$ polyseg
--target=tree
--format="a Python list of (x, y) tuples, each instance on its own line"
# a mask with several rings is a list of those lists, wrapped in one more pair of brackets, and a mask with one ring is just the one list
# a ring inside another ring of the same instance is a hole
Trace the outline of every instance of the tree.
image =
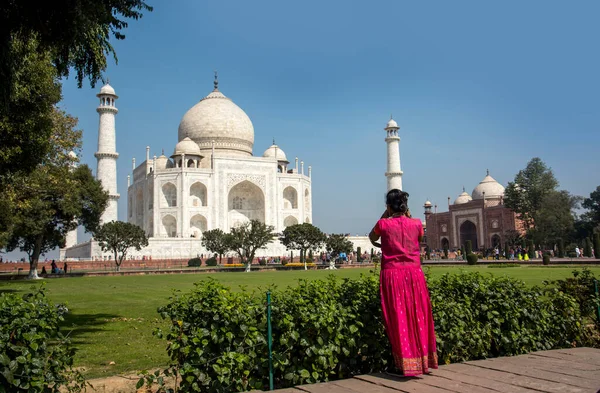
[(102, 225), (95, 233), (94, 237), (99, 244), (103, 251), (109, 251), (113, 253), (116, 266), (116, 272), (120, 271), (120, 267), (127, 254), (127, 252), (130, 248), (134, 248), (138, 251), (144, 247), (148, 246), (148, 238), (142, 228), (134, 224), (120, 221), (112, 221)]
[(597, 228), (600, 227), (600, 186), (597, 186), (596, 190), (590, 193), (590, 197), (583, 200), (582, 206), (586, 209), (588, 209), (587, 217), (592, 224), (592, 226)]
[(201, 242), (203, 246), (210, 252), (215, 253), (219, 255), (219, 263), (222, 264), (222, 255), (231, 249), (231, 235), (224, 232), (219, 228), (206, 231), (201, 235), (203, 236)]
[(543, 196), (542, 201), (542, 205), (536, 215), (535, 226), (530, 229), (530, 234), (533, 240), (538, 244), (549, 246), (553, 245), (556, 240), (560, 238), (567, 238), (573, 233), (575, 220), (573, 210), (577, 208), (579, 204), (579, 197), (572, 196), (566, 191), (558, 191), (552, 190)]
[(252, 220), (237, 227), (231, 228), (230, 236), (230, 242), (231, 249), (235, 251), (239, 256), (241, 260), (246, 262), (246, 272), (249, 272), (251, 267), (252, 262), (258, 249), (264, 248), (275, 239), (274, 227), (270, 225), (267, 225), (257, 220)]
[(81, 141), (81, 132), (74, 129), (77, 123), (76, 119), (55, 108), (52, 116), (53, 128), (50, 149), (42, 158), (42, 162), (29, 174), (12, 174), (10, 182), (4, 185), (5, 189), (3, 194), (9, 210), (0, 213), (10, 218), (12, 225), (4, 230), (4, 238), (7, 239), (6, 250), (11, 251), (18, 248), (28, 254), (30, 263), (29, 278), (37, 278), (37, 265), (41, 254), (57, 247), (63, 247), (66, 233), (82, 225), (88, 233), (95, 231), (108, 201), (108, 195), (102, 188), (100, 182), (93, 177), (90, 169), (85, 165), (74, 167), (78, 159), (70, 153), (79, 148)]
[(342, 253), (348, 254), (353, 252), (353, 242), (349, 241), (346, 235), (340, 234), (332, 234), (326, 237), (325, 245), (327, 250), (331, 255), (333, 259)]
[(309, 223), (303, 223), (286, 227), (279, 238), (282, 244), (289, 250), (293, 250), (295, 249), (300, 250), (300, 261), (305, 263), (305, 271), (307, 268), (305, 258), (305, 251), (311, 249), (317, 249), (323, 246), (327, 238), (325, 234), (317, 227)]
[(139, 19), (144, 11), (153, 11), (143, 0), (115, 1), (111, 0), (79, 0), (56, 2), (40, 2), (29, 0), (0, 2), (0, 94), (0, 186), (2, 190), (13, 172), (29, 173), (38, 165), (50, 146), (52, 108), (61, 100), (60, 78), (68, 76), (71, 69), (75, 70), (79, 88), (85, 76), (89, 78), (92, 86), (100, 79), (107, 66), (107, 56), (112, 55), (117, 59), (109, 38), (124, 39), (123, 31), (127, 26), (127, 19)]
[(505, 231), (505, 237), (504, 235), (505, 243), (505, 244), (509, 244), (512, 248), (521, 242), (522, 236), (520, 232), (519, 231), (510, 229), (510, 230)]
[(13, 174), (27, 174), (36, 168), (51, 148), (51, 137), (54, 127), (55, 106), (61, 98), (61, 88), (56, 71), (52, 65), (49, 53), (41, 50), (35, 40), (25, 41), (14, 38), (11, 42), (11, 50), (14, 54), (14, 62), (13, 66), (16, 70), (12, 78), (12, 86), (2, 78), (1, 89), (12, 87), (9, 96), (4, 103), (0, 105), (0, 184), (3, 188)]
[(584, 245), (583, 256), (588, 257), (592, 257), (592, 245), (590, 239), (586, 237), (584, 241)]
[(33, 39), (39, 42), (40, 51), (47, 52), (51, 55), (51, 61), (60, 77), (68, 77), (70, 69), (75, 69), (77, 82), (80, 88), (84, 78), (88, 77), (92, 86), (100, 79), (107, 66), (107, 57), (111, 55), (117, 60), (115, 51), (109, 40), (112, 37), (118, 40), (124, 39), (123, 30), (128, 27), (128, 19), (137, 20), (143, 16), (143, 11), (151, 12), (152, 8), (142, 0), (115, 1), (111, 0), (76, 0), (65, 2), (40, 2), (29, 0), (3, 2), (0, 8), (0, 78), (3, 82), (0, 89), (0, 106), (4, 106), (12, 92), (13, 82), (21, 70), (16, 66), (20, 60), (19, 53), (14, 53), (12, 44), (15, 37), (27, 42)]
[(506, 206), (514, 211), (523, 222), (526, 229), (531, 228), (536, 221), (537, 215), (542, 206), (544, 196), (557, 188), (558, 183), (552, 171), (541, 159), (536, 157), (530, 160), (525, 169), (519, 171), (515, 177), (514, 182), (509, 182), (505, 192), (504, 202)]

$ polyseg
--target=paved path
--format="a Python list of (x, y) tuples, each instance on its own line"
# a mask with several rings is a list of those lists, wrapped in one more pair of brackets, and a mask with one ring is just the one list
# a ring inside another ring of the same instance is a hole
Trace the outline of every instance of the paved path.
[(442, 366), (429, 375), (411, 378), (397, 378), (383, 374), (365, 375), (333, 382), (298, 386), (294, 388), (277, 390), (276, 393), (396, 393), (400, 392), (429, 393), (446, 393), (450, 392), (471, 393), (497, 392), (510, 393), (558, 392), (571, 393), (600, 393), (600, 349), (586, 348), (568, 349), (537, 352), (525, 355), (466, 362)]

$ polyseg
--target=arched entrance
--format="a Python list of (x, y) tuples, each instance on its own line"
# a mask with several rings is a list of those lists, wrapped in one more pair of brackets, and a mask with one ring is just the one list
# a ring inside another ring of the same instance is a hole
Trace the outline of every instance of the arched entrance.
[(492, 248), (496, 248), (496, 247), (500, 248), (501, 246), (501, 239), (499, 235), (498, 234), (494, 234), (491, 238), (491, 242)]
[(471, 221), (467, 220), (460, 227), (460, 239), (461, 245), (465, 245), (466, 241), (470, 240), (472, 244), (472, 249), (476, 251), (479, 247), (477, 239), (477, 228), (475, 224)]
[(295, 188), (291, 186), (289, 186), (284, 189), (283, 194), (283, 201), (284, 209), (297, 209), (298, 207), (298, 197), (297, 192)]
[(441, 243), (442, 250), (443, 249), (448, 250), (449, 248), (449, 240), (446, 238), (442, 238)]
[(228, 197), (228, 212), (229, 226), (232, 227), (242, 224), (245, 222), (255, 219), (263, 223), (265, 222), (265, 199), (262, 190), (254, 184), (246, 180), (234, 186), (230, 191)]
[(297, 225), (298, 224), (298, 220), (293, 216), (289, 216), (284, 219), (284, 227), (288, 227), (293, 225)]
[(205, 217), (199, 214), (195, 214), (190, 220), (190, 233), (191, 237), (198, 238), (200, 238), (203, 232), (206, 231), (207, 227), (207, 221)]
[(174, 238), (177, 234), (177, 221), (174, 216), (170, 215), (166, 215), (162, 220), (163, 230), (163, 234), (165, 234), (167, 238), (168, 237)]

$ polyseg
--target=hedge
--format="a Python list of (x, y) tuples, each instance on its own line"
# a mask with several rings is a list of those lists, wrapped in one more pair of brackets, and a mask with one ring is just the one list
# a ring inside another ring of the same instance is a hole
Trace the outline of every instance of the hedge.
[(470, 265), (474, 265), (476, 264), (478, 260), (478, 256), (476, 254), (470, 253), (472, 254), (467, 254), (467, 263)]
[(64, 305), (51, 305), (46, 298), (43, 288), (35, 292), (22, 295), (7, 293), (0, 294), (0, 392), (62, 392), (68, 390), (74, 392), (81, 391), (85, 384), (84, 380), (80, 372), (73, 370), (73, 359), (75, 351), (69, 339), (65, 338), (60, 331), (59, 326), (68, 310)]
[[(299, 384), (329, 381), (361, 374), (386, 371), (392, 367), (391, 350), (382, 324), (378, 277), (374, 274), (354, 279), (300, 280), (298, 287), (272, 291), (273, 355), (275, 388), (284, 388)], [(554, 288), (529, 288), (522, 282), (511, 278), (465, 272), (460, 274), (445, 275), (429, 285), (436, 329), (440, 364), (499, 356), (523, 354), (532, 351), (580, 345), (584, 332), (578, 301), (569, 295)], [(181, 381), (181, 392), (231, 392), (257, 389), (266, 390), (268, 383), (268, 359), (264, 292), (233, 292), (212, 278), (197, 282), (191, 293), (174, 295), (166, 306), (159, 308), (161, 317), (172, 321), (167, 331), (158, 330), (154, 333), (168, 341), (167, 350), (172, 362), (170, 372), (177, 372)]]
[(198, 257), (196, 257), (189, 260), (188, 261), (188, 267), (200, 267), (202, 264), (202, 259)]

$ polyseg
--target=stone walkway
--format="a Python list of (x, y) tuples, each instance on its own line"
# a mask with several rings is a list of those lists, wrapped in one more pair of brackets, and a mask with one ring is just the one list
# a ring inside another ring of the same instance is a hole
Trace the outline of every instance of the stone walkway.
[(384, 374), (365, 375), (333, 382), (299, 386), (292, 388), (277, 390), (276, 393), (344, 393), (394, 393), (403, 392), (426, 393), (446, 393), (450, 392), (471, 393), (497, 392), (510, 393), (558, 392), (573, 393), (600, 393), (600, 349), (586, 348), (567, 349), (537, 352), (526, 355), (473, 361), (442, 366), (429, 375), (411, 378), (397, 378)]

